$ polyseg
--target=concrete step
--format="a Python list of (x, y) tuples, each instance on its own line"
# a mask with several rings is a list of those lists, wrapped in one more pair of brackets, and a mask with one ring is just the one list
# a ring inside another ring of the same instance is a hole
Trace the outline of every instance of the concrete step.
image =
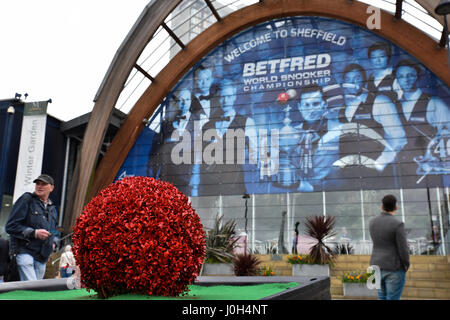
[[(410, 255), (410, 261), (413, 263), (445, 263), (450, 264), (450, 255), (445, 256), (423, 255)], [(370, 262), (370, 255), (336, 255), (336, 261), (341, 262)], [(282, 260), (287, 261), (287, 258), (291, 255), (278, 255), (260, 254), (256, 256), (262, 261), (273, 261), (277, 260), (281, 258)]]
[[(450, 279), (408, 279), (407, 277), (406, 281), (405, 286), (421, 288), (439, 288), (450, 289)], [(341, 277), (339, 277), (331, 276), (330, 278), (331, 286), (342, 286), (342, 281)]]
[(368, 264), (370, 261), (370, 256), (368, 255), (338, 255), (336, 259), (336, 262), (339, 263), (353, 263), (357, 262), (366, 263)]
[[(450, 300), (450, 288), (422, 288), (411, 286), (405, 285), (402, 295), (402, 299), (437, 299)], [(359, 298), (357, 297), (343, 297), (343, 286), (334, 286), (332, 285), (330, 289), (331, 294), (333, 299), (348, 299)], [(358, 297), (361, 299), (370, 299), (365, 297)]]
[(406, 279), (409, 280), (409, 279), (414, 280), (450, 280), (450, 271), (436, 271), (432, 272), (426, 271), (408, 271), (406, 274)]
[(354, 262), (346, 262), (344, 263), (340, 262), (342, 263), (337, 263), (330, 269), (338, 271), (341, 270), (350, 270), (354, 271), (359, 270), (368, 270), (366, 269), (370, 266), (369, 265), (368, 263)]
[(330, 290), (332, 296), (337, 295), (343, 295), (343, 288), (342, 286), (338, 287), (340, 286), (332, 286), (331, 285)]
[[(406, 277), (406, 282), (403, 294), (401, 298), (405, 300), (428, 299), (450, 299), (450, 256), (410, 256), (411, 265)], [(370, 263), (370, 255), (339, 255), (336, 259), (335, 265), (331, 270), (330, 278), (332, 299), (371, 300), (377, 298), (357, 297), (343, 297), (342, 275), (347, 272), (356, 271), (366, 271)], [(290, 276), (292, 273), (292, 267), (287, 261), (288, 255), (279, 256), (263, 255), (259, 256), (263, 266), (268, 265), (272, 266), (276, 275), (285, 275)]]
[[(409, 270), (406, 274), (406, 279), (417, 280), (450, 280), (450, 271), (419, 271)], [(330, 273), (331, 277), (336, 277), (340, 278), (344, 274), (348, 272), (357, 271), (365, 271), (365, 268), (334, 268), (336, 269), (331, 269)]]
[(450, 262), (450, 256), (442, 256), (422, 255), (410, 255), (410, 262), (413, 263), (425, 263), (444, 264), (449, 264)]
[(268, 265), (274, 267), (283, 267), (283, 268), (287, 267), (291, 267), (291, 264), (288, 263), (284, 261), (265, 261), (267, 262), (262, 262), (261, 265)]
[(450, 289), (450, 280), (446, 280), (438, 279), (440, 280), (421, 279), (417, 280), (407, 279), (406, 284), (405, 282), (405, 287), (426, 288), (446, 289)]
[(450, 264), (444, 263), (411, 263), (409, 271), (424, 271), (433, 272), (438, 271), (436, 272), (443, 271), (450, 271)]
[[(421, 263), (411, 263), (408, 272), (414, 271), (437, 272), (446, 271), (450, 271), (450, 264), (446, 264), (436, 263), (438, 264), (428, 263), (425, 264)], [(340, 263), (336, 264), (332, 269), (337, 271), (350, 270), (354, 271), (358, 270), (362, 271), (363, 270), (367, 270), (369, 264), (362, 263), (356, 262), (348, 262), (344, 263)]]
[[(450, 289), (446, 288), (423, 288), (405, 285), (402, 297), (415, 298), (437, 299), (441, 299), (450, 300)], [(343, 295), (343, 287), (337, 286), (331, 286), (330, 289), (332, 296), (339, 295)]]
[[(411, 268), (406, 275), (407, 280), (450, 280), (450, 271), (428, 271), (414, 270), (414, 268)], [(365, 268), (351, 267), (338, 267), (330, 270), (330, 276), (332, 277), (341, 278), (343, 274), (353, 271), (365, 271)], [(273, 270), (277, 273), (282, 273), (288, 275), (292, 275), (292, 266), (288, 264), (287, 265), (273, 264), (261, 264), (261, 267), (271, 266)]]
[[(420, 255), (410, 255), (410, 262), (413, 264), (419, 264), (423, 263), (428, 264), (428, 263), (435, 264), (450, 264), (450, 255), (444, 256)], [(336, 261), (338, 263), (350, 263), (361, 262), (370, 263), (370, 255), (338, 255)]]
[(342, 281), (341, 277), (339, 277), (331, 276), (330, 279), (330, 285), (333, 286), (342, 286)]
[(258, 259), (263, 263), (270, 263), (279, 262), (283, 262), (287, 263), (288, 259), (288, 255), (257, 255)]
[(410, 298), (414, 298), (435, 299), (443, 299), (447, 300), (450, 299), (450, 289), (436, 288), (421, 288), (411, 287), (405, 286), (402, 296)]
[[(406, 275), (406, 281), (402, 299), (406, 300), (427, 299), (435, 300), (438, 299), (450, 299), (450, 256), (410, 256), (411, 265), (409, 270)], [(343, 297), (342, 275), (347, 272), (354, 271), (365, 271), (369, 265), (370, 261), (370, 256), (362, 256), (340, 255), (337, 260), (334, 268), (331, 269), (331, 291), (333, 299), (356, 300), (367, 299), (360, 297)]]
[[(418, 270), (431, 271), (443, 271), (450, 270), (450, 256), (428, 256), (410, 256), (411, 268)], [(336, 259), (335, 267), (339, 269), (346, 267), (355, 268), (359, 267), (363, 269), (367, 268), (370, 264), (370, 256), (366, 255), (339, 255)], [(290, 265), (287, 261), (288, 255), (277, 256), (267, 255), (257, 255), (259, 259), (262, 263), (269, 263), (279, 265), (284, 265), (282, 264)]]
[[(409, 279), (407, 278), (405, 285), (406, 286), (421, 288), (443, 288), (450, 289), (450, 279)], [(342, 278), (337, 276), (331, 276), (330, 278), (331, 286), (342, 286)]]

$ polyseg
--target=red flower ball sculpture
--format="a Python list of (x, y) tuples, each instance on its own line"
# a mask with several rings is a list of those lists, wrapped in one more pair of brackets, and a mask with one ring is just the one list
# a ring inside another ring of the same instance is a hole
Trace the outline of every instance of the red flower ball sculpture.
[(176, 296), (188, 291), (188, 285), (194, 282), (200, 270), (205, 254), (205, 236), (200, 219), (191, 206), (186, 196), (169, 183), (146, 177), (127, 177), (112, 184), (103, 190), (87, 204), (77, 221), (73, 231), (73, 249), (75, 258), (80, 269), (82, 285), (88, 289), (93, 289), (103, 298), (119, 294), (130, 293), (169, 296)]

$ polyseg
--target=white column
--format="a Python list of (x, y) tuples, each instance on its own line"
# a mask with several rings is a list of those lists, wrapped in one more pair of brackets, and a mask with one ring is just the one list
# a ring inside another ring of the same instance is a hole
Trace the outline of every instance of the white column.
[(400, 191), (400, 201), (402, 217), (402, 222), (405, 223), (405, 216), (404, 203), (403, 188), (401, 188)]
[(291, 229), (292, 224), (291, 223), (291, 212), (290, 197), (290, 193), (286, 193), (287, 197), (286, 196), (287, 202), (287, 227), (287, 233), (286, 231), (288, 245), (287, 246), (288, 252), (291, 244), (290, 243), (290, 242), (292, 230)]
[(222, 217), (223, 217), (223, 196), (221, 195), (219, 195), (219, 216)]
[(325, 191), (322, 191), (323, 208), (323, 216), (327, 217), (326, 216), (326, 198)]
[[(291, 226), (294, 226), (295, 220), (294, 222), (295, 218), (295, 205), (296, 205), (295, 201), (295, 197), (293, 197), (292, 202), (292, 206), (291, 204), (292, 209), (291, 210), (291, 215), (292, 219), (291, 222)], [(293, 233), (293, 230), (292, 231)]]
[[(218, 212), (218, 218), (219, 218), (223, 217), (223, 199), (222, 195), (219, 195), (218, 202), (218, 207), (219, 205)], [(221, 228), (223, 221), (222, 219), (220, 226)]]
[(365, 225), (364, 212), (364, 206), (363, 195), (363, 191), (364, 190), (360, 189), (360, 198), (361, 208), (362, 226), (363, 236), (363, 240), (366, 241)]
[(442, 252), (443, 255), (446, 255), (445, 241), (445, 237), (443, 225), (442, 211), (441, 206), (440, 196), (440, 192), (439, 187), (436, 187), (437, 200), (438, 204), (439, 221), (440, 227), (441, 242)]
[(255, 195), (253, 194), (251, 195), (252, 203), (252, 225), (251, 229), (252, 231), (251, 236), (252, 250), (254, 250), (255, 246), (255, 210)]

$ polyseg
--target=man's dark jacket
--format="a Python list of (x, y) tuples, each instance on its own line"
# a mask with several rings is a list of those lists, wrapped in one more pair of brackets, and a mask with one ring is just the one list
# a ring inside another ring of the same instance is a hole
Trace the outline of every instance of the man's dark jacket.
[(404, 227), (404, 223), (398, 220), (392, 215), (383, 211), (381, 214), (371, 220), (369, 226), (370, 233), (373, 243), (373, 249), (371, 257), (370, 264), (379, 266), (381, 270), (397, 271), (402, 270), (406, 272), (409, 268), (410, 263), (409, 258), (409, 251)]
[[(57, 219), (57, 211), (55, 206), (49, 198), (47, 209), (37, 195), (26, 192), (16, 202), (13, 207), (5, 227), (6, 232), (10, 235), (11, 247), (15, 249), (18, 253), (27, 253), (33, 256), (39, 262), (45, 263), (53, 250), (53, 234), (56, 231)], [(35, 237), (35, 229), (45, 229), (52, 234), (47, 240), (41, 240)]]

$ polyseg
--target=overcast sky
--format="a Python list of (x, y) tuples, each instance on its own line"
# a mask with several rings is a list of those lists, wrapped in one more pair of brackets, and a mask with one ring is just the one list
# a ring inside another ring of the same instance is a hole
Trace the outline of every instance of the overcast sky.
[(12, 98), (17, 93), (29, 95), (26, 101), (35, 101), (52, 99), (53, 103), (49, 104), (48, 113), (62, 120), (66, 121), (91, 111), (94, 105), (93, 99), (118, 48), (145, 7), (151, 1), (147, 0), (79, 0), (75, 1), (61, 0), (0, 0), (0, 99)]
[[(94, 105), (93, 100), (107, 70), (118, 48), (150, 0), (0, 0), (0, 99), (12, 98), (17, 93), (29, 95), (26, 101), (36, 101), (52, 99), (53, 103), (49, 105), (48, 113), (62, 120), (66, 121), (91, 111)], [(429, 28), (426, 24), (420, 25), (422, 17), (416, 18), (420, 12), (412, 8), (408, 1), (404, 5), (409, 12), (403, 18), (420, 28)], [(381, 0), (361, 0), (361, 1), (379, 6), (391, 12), (395, 10), (395, 5)], [(442, 28), (436, 21), (426, 21), (437, 29)], [(440, 31), (430, 29), (436, 38), (440, 37)], [(224, 0), (223, 3), (232, 2), (236, 4), (236, 0)], [(247, 1), (239, 0), (243, 3)]]

